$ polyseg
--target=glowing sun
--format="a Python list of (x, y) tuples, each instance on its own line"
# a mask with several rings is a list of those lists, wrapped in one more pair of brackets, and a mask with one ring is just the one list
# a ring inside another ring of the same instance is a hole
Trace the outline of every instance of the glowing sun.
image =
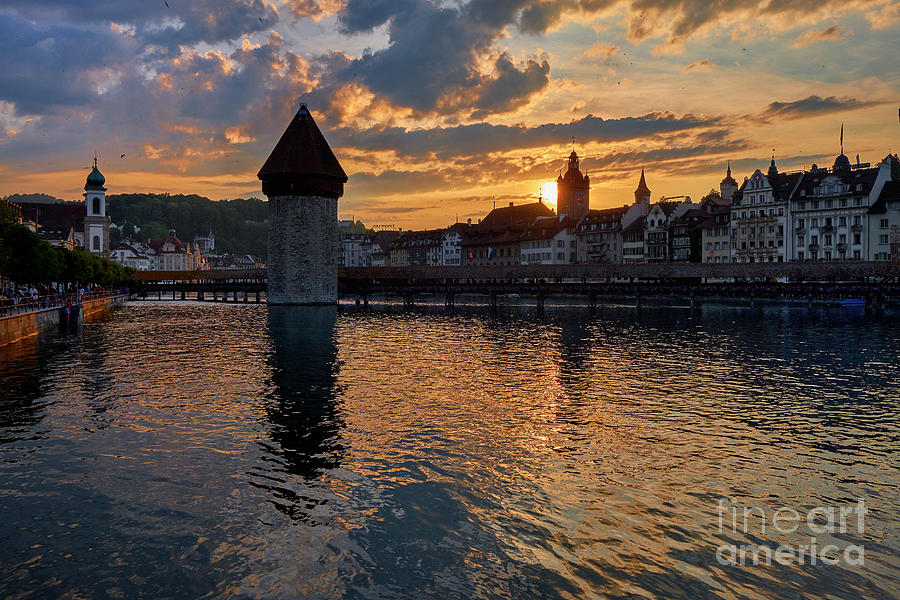
[(547, 182), (542, 184), (541, 191), (541, 195), (544, 201), (550, 204), (556, 205), (557, 201), (557, 186), (556, 182)]

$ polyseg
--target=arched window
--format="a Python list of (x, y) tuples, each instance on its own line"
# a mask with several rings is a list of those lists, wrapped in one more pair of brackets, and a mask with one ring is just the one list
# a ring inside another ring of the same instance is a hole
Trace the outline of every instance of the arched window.
[(93, 250), (97, 251), (101, 251), (100, 244), (100, 236), (95, 235), (93, 238)]
[(100, 214), (100, 201), (99, 197), (94, 197), (93, 200), (93, 211), (92, 209), (93, 214), (98, 215)]

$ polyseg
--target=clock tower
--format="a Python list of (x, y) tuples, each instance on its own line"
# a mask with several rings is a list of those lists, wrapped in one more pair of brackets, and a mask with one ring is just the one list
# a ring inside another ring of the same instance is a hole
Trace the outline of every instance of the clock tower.
[(568, 159), (568, 168), (565, 174), (558, 177), (557, 182), (557, 215), (565, 215), (577, 221), (587, 214), (589, 207), (590, 181), (588, 176), (579, 170), (579, 158), (574, 149)]

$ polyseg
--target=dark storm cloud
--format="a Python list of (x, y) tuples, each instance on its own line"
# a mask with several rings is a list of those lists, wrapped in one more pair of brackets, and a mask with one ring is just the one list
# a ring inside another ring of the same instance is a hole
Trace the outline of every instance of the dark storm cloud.
[[(367, 52), (336, 72), (322, 71), (328, 81), (325, 86), (335, 89), (348, 82), (359, 82), (394, 105), (410, 108), (420, 114), (431, 113), (452, 114), (469, 111), (507, 112), (524, 104), (549, 84), (549, 65), (546, 61), (530, 60), (520, 66), (494, 48), (505, 27), (514, 22), (521, 8), (532, 3), (520, 0), (474, 0), (461, 6), (441, 6), (427, 0), (373, 1), (350, 0), (339, 14), (340, 27), (347, 34), (365, 32), (388, 23), (389, 44), (386, 48)], [(478, 62), (491, 56), (494, 68), (486, 74), (478, 69)]]
[(0, 70), (0, 99), (15, 103), (18, 114), (43, 114), (55, 107), (88, 105), (99, 97), (98, 89), (105, 85), (103, 69), (119, 69), (134, 52), (134, 44), (104, 27), (78, 27), (66, 24), (43, 25), (34, 23), (11, 11), (0, 11), (0, 54), (3, 66)]
[(244, 35), (270, 28), (277, 20), (277, 13), (262, 0), (170, 0), (167, 7), (163, 1), (86, 0), (6, 0), (5, 5), (28, 19), (38, 22), (49, 20), (55, 22), (65, 21), (80, 26), (102, 26), (111, 22), (134, 27), (136, 36), (144, 42), (160, 44), (173, 49), (180, 44), (191, 44), (202, 41), (210, 44), (226, 40), (232, 40)]
[(575, 136), (580, 143), (621, 141), (670, 132), (690, 130), (716, 125), (721, 120), (717, 117), (686, 115), (679, 117), (670, 113), (653, 113), (645, 115), (608, 120), (591, 115), (568, 123), (549, 123), (537, 126), (478, 124), (408, 131), (401, 128), (372, 129), (361, 131), (345, 128), (333, 131), (337, 144), (374, 151), (381, 150), (395, 150), (400, 156), (423, 157), (434, 155), (441, 160), (460, 155), (464, 156), (509, 151), (521, 148), (539, 148), (563, 143)]
[(833, 96), (825, 98), (816, 95), (812, 95), (803, 99), (792, 102), (773, 102), (768, 105), (756, 116), (763, 120), (774, 119), (796, 119), (817, 116), (832, 113), (859, 109), (877, 105), (883, 103), (875, 101), (861, 101), (850, 97), (840, 98)]
[(720, 21), (754, 15), (788, 19), (794, 16), (805, 17), (811, 14), (827, 14), (830, 9), (866, 8), (869, 3), (865, 0), (721, 0), (714, 2), (706, 0), (631, 0), (629, 10), (629, 38), (634, 41), (657, 37), (668, 37), (670, 43), (681, 43), (699, 31)]

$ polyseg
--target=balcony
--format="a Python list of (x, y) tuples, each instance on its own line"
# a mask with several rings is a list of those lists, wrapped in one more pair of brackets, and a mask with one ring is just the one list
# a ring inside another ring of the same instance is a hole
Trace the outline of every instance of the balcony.
[(861, 233), (864, 227), (860, 224), (853, 224), (851, 227), (851, 231), (855, 233)]
[(847, 244), (845, 243), (838, 243), (836, 246), (837, 251), (842, 254), (846, 253), (847, 249)]
[(819, 244), (809, 244), (807, 247), (808, 251), (812, 253), (817, 253), (819, 250)]
[(832, 233), (834, 230), (834, 226), (832, 225), (824, 225), (820, 230), (824, 233)]
[(801, 236), (806, 234), (808, 230), (804, 227), (796, 227), (795, 230), (796, 235)]

